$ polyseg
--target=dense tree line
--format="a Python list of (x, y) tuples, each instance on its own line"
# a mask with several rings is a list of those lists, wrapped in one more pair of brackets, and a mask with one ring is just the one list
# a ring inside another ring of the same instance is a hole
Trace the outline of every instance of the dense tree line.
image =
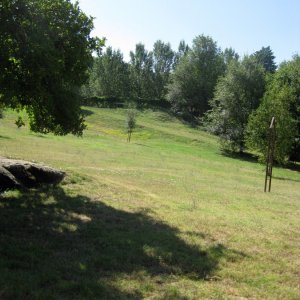
[(250, 55), (242, 57), (232, 48), (227, 48), (222, 51), (215, 41), (210, 36), (200, 35), (195, 38), (190, 46), (181, 40), (177, 51), (173, 51), (169, 43), (165, 43), (159, 40), (155, 43), (151, 51), (146, 50), (143, 44), (137, 44), (134, 51), (130, 52), (130, 62), (125, 62), (121, 53), (108, 47), (101, 57), (94, 58), (94, 64), (90, 74), (90, 82), (83, 90), (85, 96), (100, 96), (130, 99), (138, 102), (143, 101), (163, 100), (170, 102), (172, 112), (183, 119), (193, 122), (202, 123), (207, 130), (219, 136), (224, 150), (241, 152), (247, 149), (257, 151), (263, 158), (266, 150), (267, 136), (267, 131), (272, 115), (277, 118), (277, 137), (276, 158), (280, 163), (291, 159), (300, 160), (300, 107), (299, 103), (300, 95), (299, 89), (300, 65), (298, 55), (292, 61), (281, 64), (278, 69), (275, 63), (275, 57), (270, 47), (264, 47)]
[(268, 130), (272, 117), (276, 117), (276, 136), (275, 159), (277, 162), (284, 163), (290, 160), (296, 161), (300, 161), (300, 56), (295, 56), (291, 61), (282, 63), (276, 71), (273, 61), (274, 58), (269, 48), (263, 48), (262, 52), (269, 52), (262, 64), (260, 52), (255, 52), (252, 56), (243, 58), (243, 60), (234, 62), (230, 64), (224, 76), (220, 78), (216, 86), (214, 96), (210, 102), (212, 107), (206, 114), (206, 125), (209, 130), (219, 136), (225, 149), (233, 151), (242, 151), (246, 148), (256, 152), (263, 159), (267, 156)]
[(167, 86), (169, 82), (170, 73), (174, 68), (175, 63), (179, 60), (182, 55), (182, 47), (187, 48), (184, 42), (180, 42), (178, 54), (171, 49), (170, 44), (157, 40), (153, 47), (153, 51), (148, 51), (142, 43), (137, 44), (134, 51), (130, 51), (130, 61), (125, 63), (122, 53), (118, 50), (114, 50), (108, 46), (102, 55), (94, 58), (94, 64), (90, 71), (90, 78), (89, 83), (82, 88), (83, 96), (88, 97), (102, 96), (110, 98), (132, 98), (137, 101), (140, 100), (158, 100), (165, 99), (167, 92)]

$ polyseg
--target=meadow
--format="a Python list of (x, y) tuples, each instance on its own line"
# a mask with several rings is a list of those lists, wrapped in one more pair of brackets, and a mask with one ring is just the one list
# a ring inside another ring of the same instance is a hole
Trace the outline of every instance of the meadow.
[(230, 156), (221, 152), (217, 138), (199, 129), (190, 127), (164, 112), (148, 110), (140, 111), (137, 117), (137, 129), (133, 132), (131, 144), (126, 142), (126, 109), (104, 109), (84, 107), (88, 127), (83, 137), (46, 135), (33, 133), (26, 126), (18, 129), (14, 123), (17, 117), (15, 112), (5, 111), (5, 117), (0, 122), (0, 156), (34, 161), (64, 170), (68, 174), (63, 182), (55, 187), (45, 187), (23, 191), (9, 191), (2, 194), (0, 200), (0, 299), (300, 299), (300, 172), (289, 168), (274, 167), (271, 193), (263, 193), (265, 168), (250, 155)]

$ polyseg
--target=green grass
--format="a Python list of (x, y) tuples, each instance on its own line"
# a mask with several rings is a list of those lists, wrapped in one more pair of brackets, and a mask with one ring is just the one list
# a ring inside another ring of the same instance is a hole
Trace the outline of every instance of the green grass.
[(66, 171), (68, 175), (59, 186), (19, 192), (9, 191), (0, 197), (0, 299), (300, 299), (300, 275), (299, 251), (300, 247), (300, 172), (275, 167), (271, 193), (263, 193), (264, 167), (249, 157), (229, 157), (221, 154), (216, 137), (183, 124), (163, 112), (141, 111), (136, 119), (138, 127), (133, 134), (131, 144), (126, 143), (126, 110), (96, 109), (86, 107), (88, 128), (83, 137), (42, 135), (30, 132), (26, 126), (18, 130), (14, 124), (16, 114), (8, 110), (0, 124), (0, 155), (10, 157), (37, 161)]

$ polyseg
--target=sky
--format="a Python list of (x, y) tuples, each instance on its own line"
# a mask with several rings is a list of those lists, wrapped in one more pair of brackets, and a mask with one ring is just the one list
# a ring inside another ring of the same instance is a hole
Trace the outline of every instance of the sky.
[(241, 56), (252, 53), (264, 47), (270, 46), (276, 58), (277, 65), (285, 60), (290, 60), (294, 54), (300, 54), (300, 0), (79, 0), (79, 6), (86, 14), (95, 18), (94, 23), (95, 28), (92, 34), (101, 37), (107, 37), (106, 45), (122, 51), (125, 60), (129, 60), (129, 52), (134, 50), (137, 43), (142, 42), (148, 50), (152, 50), (155, 41), (160, 40), (171, 43), (173, 50), (177, 50), (179, 42), (183, 40), (190, 45), (195, 37), (202, 34), (212, 37), (223, 51), (226, 47), (232, 47)]

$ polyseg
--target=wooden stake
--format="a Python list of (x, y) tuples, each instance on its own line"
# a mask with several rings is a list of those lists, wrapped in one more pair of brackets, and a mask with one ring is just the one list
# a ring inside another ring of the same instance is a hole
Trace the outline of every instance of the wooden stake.
[[(267, 190), (267, 185), (268, 187), (268, 192), (272, 191), (271, 190), (272, 173), (273, 165), (274, 153), (275, 149), (276, 133), (276, 121), (274, 116), (273, 116), (271, 121), (270, 126), (268, 129), (268, 133), (269, 137), (268, 144), (267, 156), (266, 167), (265, 184), (264, 191), (265, 193)], [(269, 182), (269, 186), (268, 184)]]

